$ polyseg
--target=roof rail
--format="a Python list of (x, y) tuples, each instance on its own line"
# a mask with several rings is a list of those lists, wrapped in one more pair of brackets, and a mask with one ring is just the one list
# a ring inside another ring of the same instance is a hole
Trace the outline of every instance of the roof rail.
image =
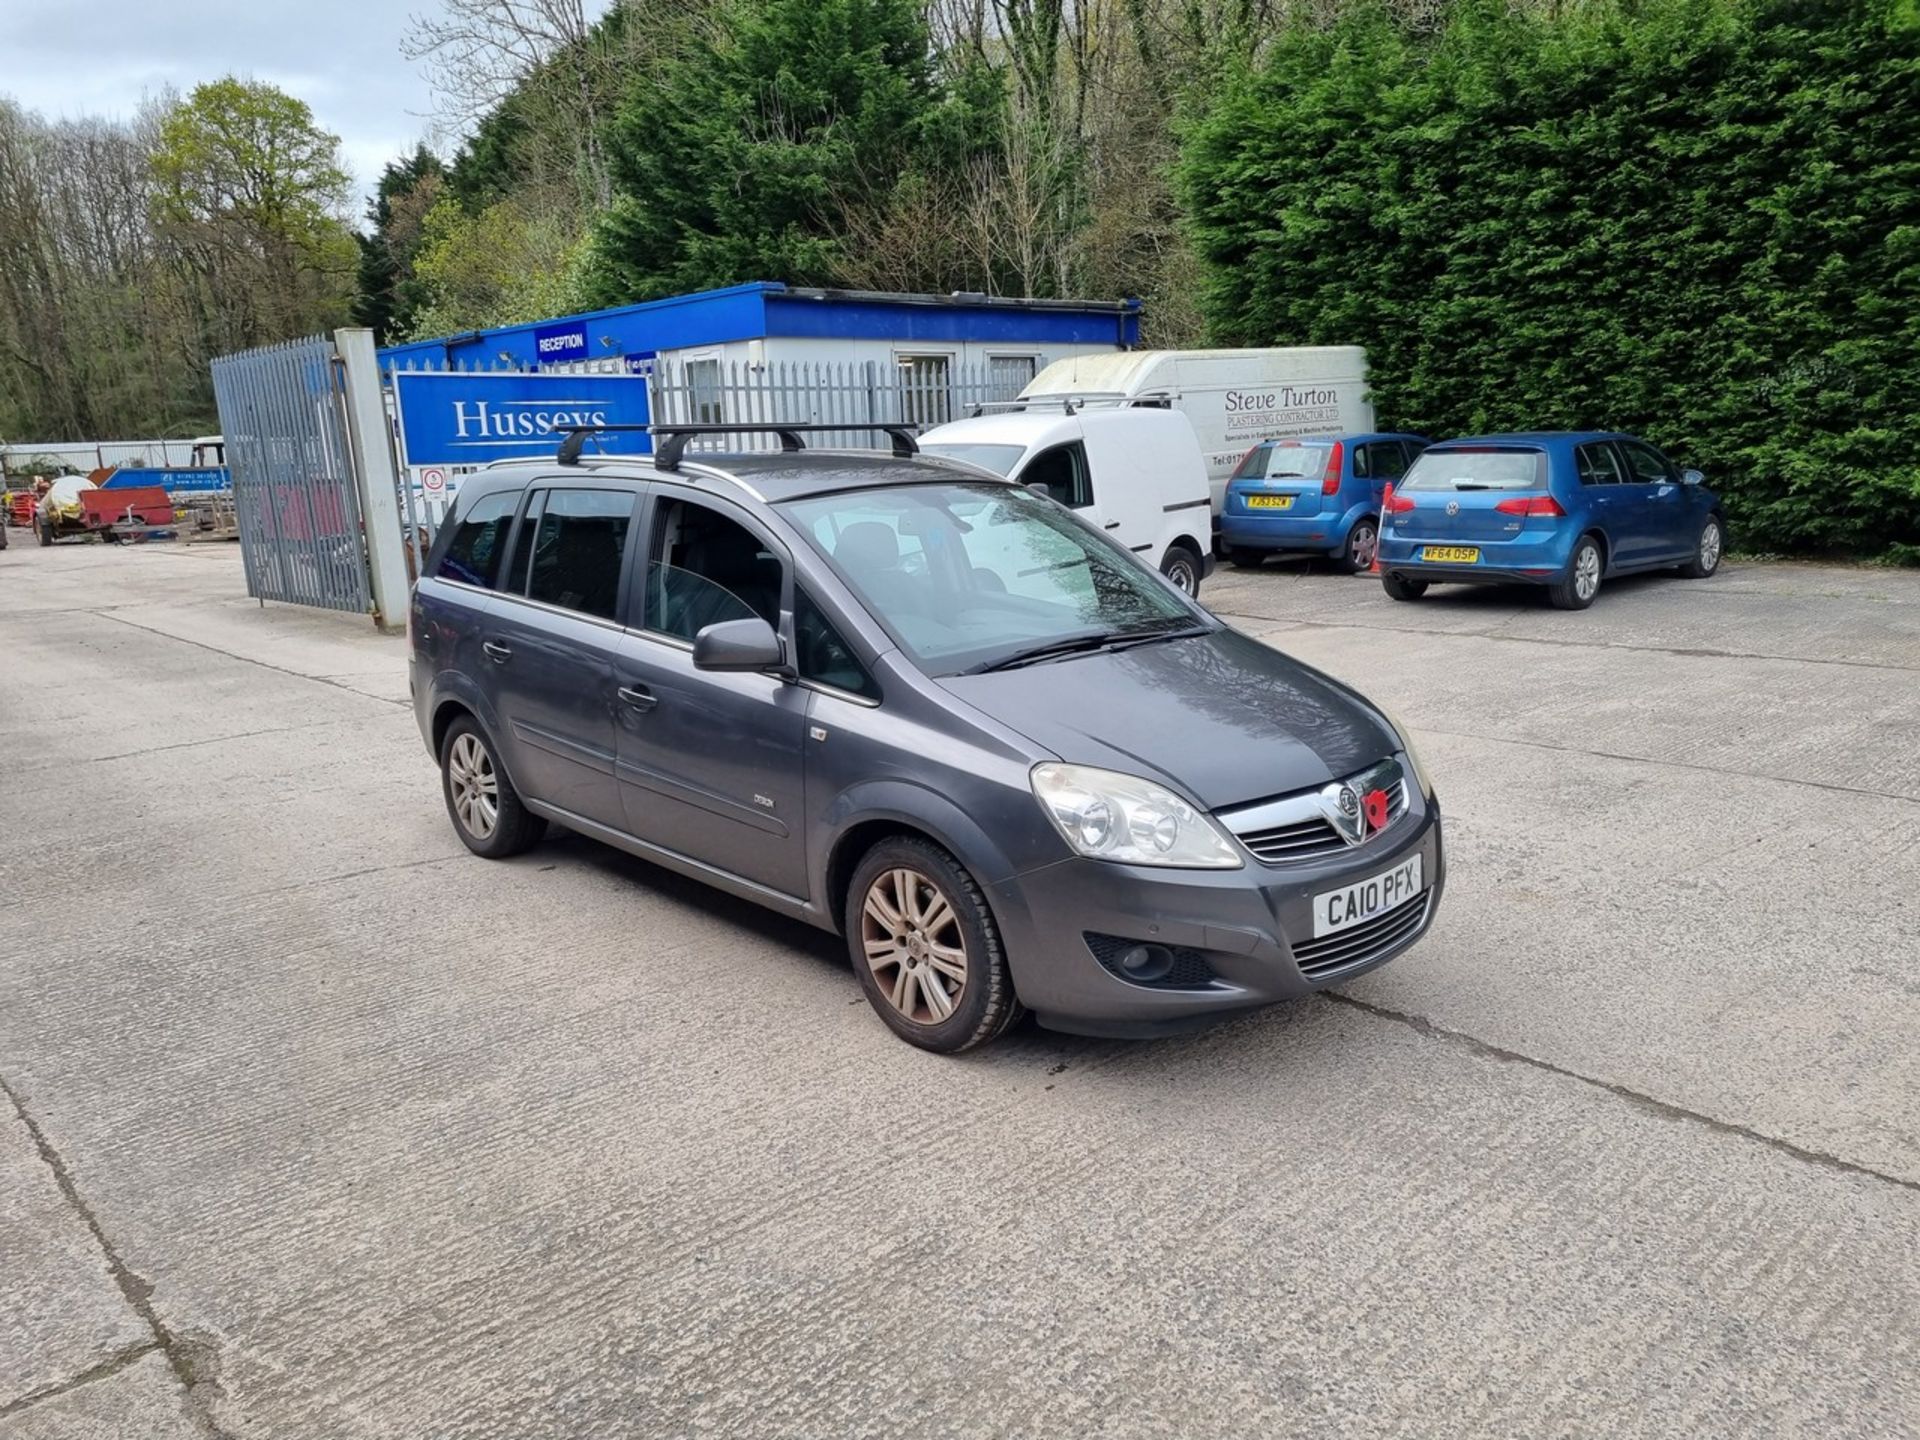
[(779, 438), (782, 451), (790, 453), (805, 450), (803, 435), (866, 431), (883, 432), (891, 439), (894, 458), (912, 458), (920, 453), (913, 426), (902, 422), (850, 423), (766, 423), (705, 423), (669, 424), (652, 427), (652, 434), (659, 440), (654, 459), (655, 469), (670, 471), (677, 468), (688, 443), (703, 436), (737, 434), (773, 434)]
[(1171, 393), (1166, 391), (1131, 392), (1113, 391), (1078, 391), (1052, 393), (1021, 397), (1007, 401), (977, 403), (972, 410), (972, 417), (977, 418), (991, 411), (1022, 411), (1035, 407), (1060, 406), (1069, 417), (1090, 404), (1116, 404), (1121, 408), (1171, 408)]

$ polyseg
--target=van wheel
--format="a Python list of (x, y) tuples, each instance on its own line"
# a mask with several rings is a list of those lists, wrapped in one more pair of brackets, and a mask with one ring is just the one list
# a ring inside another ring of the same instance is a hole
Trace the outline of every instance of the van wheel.
[(1555, 608), (1566, 610), (1583, 610), (1592, 604), (1600, 588), (1603, 570), (1603, 560), (1599, 542), (1589, 534), (1578, 541), (1565, 572), (1548, 587), (1550, 601)]
[(528, 811), (495, 759), (488, 739), (473, 719), (463, 716), (449, 726), (441, 746), (444, 797), (457, 834), (472, 852), (485, 858), (505, 858), (525, 851), (541, 838), (547, 822)]
[(1388, 597), (1396, 601), (1410, 602), (1420, 599), (1427, 591), (1429, 584), (1426, 580), (1406, 577), (1390, 571), (1381, 573), (1382, 586)]
[(955, 1054), (1000, 1036), (1024, 1013), (1015, 993), (996, 925), (978, 885), (956, 858), (939, 846), (918, 837), (899, 836), (882, 841), (866, 854), (851, 879), (843, 922), (851, 963), (869, 1003), (886, 1025), (905, 1041), (936, 1053)]
[(1201, 562), (1197, 554), (1185, 545), (1177, 542), (1170, 546), (1162, 562), (1161, 571), (1177, 588), (1190, 597), (1197, 597), (1200, 586), (1201, 572)]
[(1350, 575), (1370, 570), (1377, 555), (1378, 531), (1376, 522), (1369, 518), (1361, 518), (1351, 527), (1339, 561), (1342, 571)]

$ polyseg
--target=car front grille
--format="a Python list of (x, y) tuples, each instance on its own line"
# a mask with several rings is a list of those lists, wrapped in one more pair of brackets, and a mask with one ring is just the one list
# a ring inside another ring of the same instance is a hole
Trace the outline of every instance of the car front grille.
[[(1087, 931), (1084, 937), (1090, 951), (1105, 970), (1128, 983), (1154, 989), (1207, 989), (1214, 979), (1214, 973), (1202, 952), (1185, 946), (1165, 946), (1123, 937)], [(1135, 948), (1144, 945), (1167, 952), (1171, 962), (1167, 973), (1152, 979), (1143, 979), (1129, 973), (1120, 965), (1120, 957)]]
[[(1241, 843), (1263, 863), (1274, 865), (1293, 863), (1338, 854), (1351, 849), (1330, 820), (1320, 813), (1304, 814), (1300, 812), (1315, 809), (1311, 796), (1296, 798), (1307, 803), (1281, 802), (1293, 812), (1284, 823), (1234, 833)], [(1388, 788), (1389, 802), (1387, 824), (1369, 835), (1365, 844), (1392, 827), (1407, 811), (1410, 802), (1405, 777), (1397, 778)], [(1267, 805), (1243, 811), (1249, 818)], [(1232, 829), (1233, 816), (1224, 817)]]
[(1428, 913), (1432, 892), (1427, 891), (1369, 920), (1320, 939), (1298, 942), (1293, 948), (1295, 962), (1302, 975), (1316, 981), (1376, 959), (1418, 932)]

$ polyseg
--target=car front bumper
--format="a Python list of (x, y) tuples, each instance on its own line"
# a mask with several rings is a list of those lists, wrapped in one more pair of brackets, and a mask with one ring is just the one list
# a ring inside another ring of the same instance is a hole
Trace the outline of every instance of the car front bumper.
[[(1438, 802), (1429, 797), (1372, 841), (1321, 861), (1271, 867), (1249, 857), (1242, 869), (1230, 871), (1161, 869), (1074, 858), (1008, 878), (992, 888), (991, 899), (1021, 1000), (1049, 1028), (1091, 1035), (1138, 1036), (1171, 1033), (1338, 984), (1386, 963), (1423, 937), (1438, 911), (1446, 877)], [(1425, 889), (1414, 899), (1352, 929), (1353, 942), (1332, 966), (1297, 961), (1294, 947), (1312, 945), (1312, 897), (1391, 871), (1416, 852), (1421, 855)], [(1129, 944), (1163, 947), (1175, 962), (1175, 983), (1142, 984), (1125, 978), (1099, 959)]]

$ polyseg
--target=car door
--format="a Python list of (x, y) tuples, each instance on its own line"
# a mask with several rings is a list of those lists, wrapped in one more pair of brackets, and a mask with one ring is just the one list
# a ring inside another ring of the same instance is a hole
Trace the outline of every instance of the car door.
[(617, 697), (624, 716), (618, 730), (617, 768), (627, 831), (645, 841), (799, 899), (807, 896), (802, 748), (809, 691), (782, 674), (701, 672), (693, 665), (693, 641), (708, 624), (759, 616), (790, 637), (791, 559), (760, 520), (728, 501), (660, 486), (650, 502), (645, 543), (633, 569), (641, 590), (637, 622), (619, 655)]
[[(1383, 502), (1385, 485), (1399, 481), (1411, 461), (1412, 453), (1398, 441), (1377, 440), (1357, 446), (1354, 460), (1354, 476), (1360, 487), (1364, 487), (1366, 499), (1372, 511), (1377, 515)], [(1358, 503), (1361, 497), (1357, 492), (1350, 503)]]
[(504, 732), (500, 737), (514, 781), (523, 794), (577, 817), (619, 829), (625, 818), (615, 774), (616, 665), (624, 639), (619, 619), (639, 492), (635, 488), (540, 480), (530, 489), (515, 531), (510, 566), (484, 618), (481, 674)]
[(1652, 445), (1636, 439), (1622, 438), (1615, 442), (1626, 461), (1638, 492), (1638, 536), (1634, 564), (1659, 564), (1685, 559), (1692, 551), (1694, 540), (1690, 497), (1676, 466)]
[(1597, 526), (1616, 561), (1620, 558), (1621, 546), (1630, 544), (1631, 517), (1625, 499), (1627, 478), (1624, 460), (1612, 444), (1603, 441), (1580, 444), (1575, 449), (1575, 461), (1580, 493), (1588, 512), (1585, 522)]

